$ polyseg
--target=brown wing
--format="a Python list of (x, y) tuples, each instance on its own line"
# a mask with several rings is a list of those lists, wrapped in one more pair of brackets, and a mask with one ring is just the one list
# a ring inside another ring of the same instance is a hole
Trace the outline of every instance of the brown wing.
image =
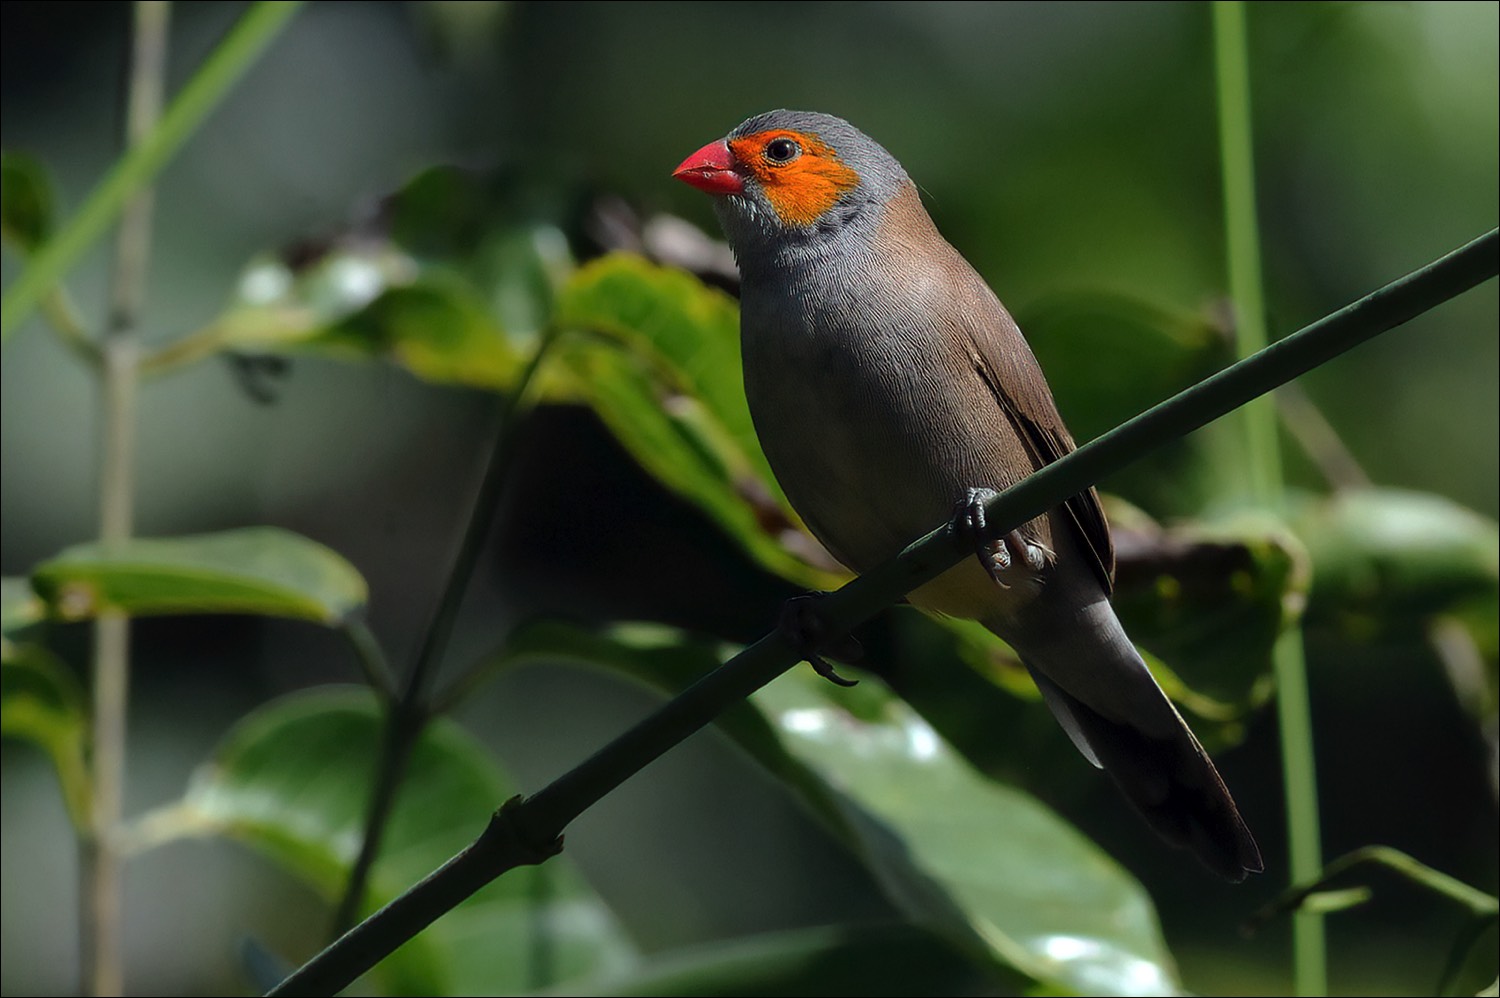
[[(968, 328), (976, 370), (1040, 468), (1072, 452), (1076, 446), (1060, 416), (1043, 373), (1011, 316), (985, 286), (979, 301), (993, 302), (993, 309), (981, 306)], [(1109, 529), (1096, 489), (1091, 488), (1068, 499), (1064, 507), (1084, 549), (1093, 556), (1093, 566), (1107, 594), (1112, 592), (1115, 557)]]
[[(943, 331), (968, 341), (952, 345), (963, 349), (1038, 468), (1050, 464), (1076, 448), (1058, 412), (1043, 373), (1013, 319), (981, 276), (939, 233), (926, 212), (914, 185), (909, 185), (889, 202), (879, 237), (884, 258), (921, 261), (904, 275), (908, 284), (901, 289), (904, 296), (921, 287), (928, 296), (930, 304), (958, 321), (942, 324)], [(1081, 547), (1093, 556), (1093, 567), (1106, 593), (1112, 592), (1115, 557), (1108, 526), (1096, 491), (1091, 488), (1068, 499), (1064, 505)]]

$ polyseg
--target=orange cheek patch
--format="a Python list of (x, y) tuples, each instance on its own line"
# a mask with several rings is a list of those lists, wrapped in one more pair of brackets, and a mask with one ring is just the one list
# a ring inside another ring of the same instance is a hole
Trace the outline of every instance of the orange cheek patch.
[[(858, 186), (859, 176), (854, 170), (840, 162), (833, 150), (812, 135), (789, 131), (773, 130), (737, 139), (729, 144), (734, 157), (754, 174), (771, 205), (784, 223), (805, 227), (816, 222), (836, 204), (842, 196)], [(762, 154), (768, 142), (782, 136), (792, 137), (802, 146), (802, 155), (790, 163), (779, 165), (771, 163)]]

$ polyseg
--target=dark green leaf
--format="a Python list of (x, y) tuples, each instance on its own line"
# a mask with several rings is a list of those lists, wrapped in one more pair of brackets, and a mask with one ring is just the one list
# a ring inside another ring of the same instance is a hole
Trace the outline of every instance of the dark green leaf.
[(554, 171), (540, 170), (535, 163), (492, 171), (481, 171), (441, 165), (421, 171), (387, 200), (384, 206), (392, 241), (419, 260), (425, 274), (432, 274), (439, 263), (445, 271), (462, 276), (474, 293), (484, 300), (510, 338), (529, 339), (542, 330), (551, 318), (555, 288), (566, 281), (576, 266), (560, 221), (572, 215), (573, 190)]
[[(1020, 315), (1021, 326), (1053, 390), (1060, 411), (1077, 441), (1090, 440), (1234, 361), (1233, 345), (1219, 322), (1209, 315), (1156, 304), (1126, 295), (1101, 292), (1057, 293), (1027, 307)], [(1161, 515), (1190, 515), (1212, 496), (1227, 470), (1216, 465), (1225, 459), (1216, 443), (1220, 429), (1210, 427), (1159, 450), (1111, 477), (1105, 485)]]
[(239, 613), (291, 617), (334, 625), (366, 601), (366, 584), (355, 568), (335, 552), (300, 535), (276, 528), (248, 528), (217, 533), (174, 538), (134, 539), (110, 546), (94, 543), (74, 546), (36, 568), (31, 582), (52, 615), (65, 620), (87, 619), (109, 610), (135, 615), (206, 613)]
[(88, 719), (84, 695), (65, 665), (42, 646), (28, 644), (16, 646), (7, 641), (0, 667), (0, 729), (6, 736), (27, 739), (42, 748), (53, 762), (66, 806), (76, 829), (87, 829), (90, 811), (90, 794), (86, 755)]
[(384, 205), (392, 239), (414, 254), (429, 258), (467, 258), (476, 253), (488, 232), (496, 223), (496, 192), (483, 176), (471, 170), (449, 165), (438, 165), (420, 171), (387, 199)]
[(1201, 314), (1167, 308), (1124, 295), (1104, 293), (1057, 294), (1028, 306), (1023, 315), (1025, 333), (1073, 432), (1080, 439), (1090, 439), (1222, 368), (1234, 359), (1232, 343), (1218, 324)]
[[(583, 991), (549, 991), (553, 994), (684, 996), (700, 995), (821, 996), (860, 994), (882, 995), (993, 994), (996, 982), (977, 973), (970, 961), (934, 935), (908, 926), (875, 925), (822, 927), (727, 940), (723, 942), (655, 955), (626, 976), (587, 981)], [(1017, 974), (1003, 993), (1023, 993), (1029, 982)]]
[(50, 182), (40, 162), (23, 153), (6, 152), (0, 155), (0, 233), (6, 241), (23, 252), (32, 251), (50, 236), (53, 213), (53, 196)]
[(1366, 632), (1395, 622), (1416, 620), (1481, 599), (1493, 604), (1500, 584), (1500, 532), (1496, 523), (1437, 495), (1390, 489), (1363, 489), (1305, 501), (1293, 513), (1291, 525), (1307, 546), (1314, 569), (1309, 615), (1317, 620), (1342, 622)]
[[(218, 834), (239, 840), (308, 882), (331, 901), (341, 891), (359, 845), (369, 789), (384, 730), (380, 714), (367, 692), (323, 690), (295, 694), (262, 708), (238, 724), (192, 780), (183, 801), (144, 818), (140, 833), (152, 842), (190, 834)], [(606, 971), (628, 958), (628, 950), (608, 916), (562, 856), (541, 867), (516, 870), (474, 896), (380, 964), (373, 974), (388, 993), (434, 994), (515, 993), (581, 974)], [(517, 791), (478, 744), (455, 723), (441, 719), (428, 727), (412, 754), (371, 880), (368, 903), (372, 909), (392, 899), (477, 837), (497, 805)], [(552, 962), (544, 968), (533, 962), (540, 933), (546, 933)]]
[[(1119, 506), (1112, 508), (1118, 557), (1114, 605), (1131, 638), (1170, 667), (1175, 677), (1157, 676), (1171, 695), (1206, 721), (1236, 721), (1268, 694), (1271, 649), (1284, 629), (1297, 623), (1306, 604), (1310, 573), (1307, 554), (1295, 535), (1270, 517), (1240, 517), (1213, 523), (1190, 523), (1164, 529), (1141, 518), (1117, 515)], [(1231, 730), (1209, 741), (1238, 740), (1238, 732)]]

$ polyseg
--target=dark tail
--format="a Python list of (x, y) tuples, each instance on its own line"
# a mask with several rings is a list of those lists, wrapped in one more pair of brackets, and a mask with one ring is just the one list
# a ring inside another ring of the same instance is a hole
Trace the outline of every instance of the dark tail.
[(1259, 850), (1213, 763), (1159, 686), (1119, 625), (1107, 601), (1101, 601), (1073, 619), (1065, 632), (1018, 649), (1052, 712), (1087, 759), (1104, 769), (1156, 832), (1173, 845), (1188, 849), (1213, 871), (1234, 882), (1264, 870)]

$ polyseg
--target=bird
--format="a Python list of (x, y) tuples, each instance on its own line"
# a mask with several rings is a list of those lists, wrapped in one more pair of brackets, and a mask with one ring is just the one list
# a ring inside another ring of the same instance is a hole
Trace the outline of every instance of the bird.
[(985, 500), (1075, 449), (1043, 374), (1015, 321), (983, 278), (938, 231), (907, 171), (883, 146), (843, 119), (822, 113), (781, 109), (755, 115), (685, 158), (672, 176), (709, 195), (740, 272), (740, 316), (744, 387), (758, 440), (788, 501), (828, 552), (857, 574), (882, 563), (941, 522), (976, 533), (976, 554), (909, 594), (907, 601), (929, 612), (978, 621), (1014, 648), (1061, 727), (1088, 762), (1105, 771), (1156, 832), (1232, 882), (1264, 869), (1259, 849), (1213, 762), (1152, 675), (1111, 608), (1114, 548), (1098, 494), (1091, 488), (994, 541), (979, 541)]

